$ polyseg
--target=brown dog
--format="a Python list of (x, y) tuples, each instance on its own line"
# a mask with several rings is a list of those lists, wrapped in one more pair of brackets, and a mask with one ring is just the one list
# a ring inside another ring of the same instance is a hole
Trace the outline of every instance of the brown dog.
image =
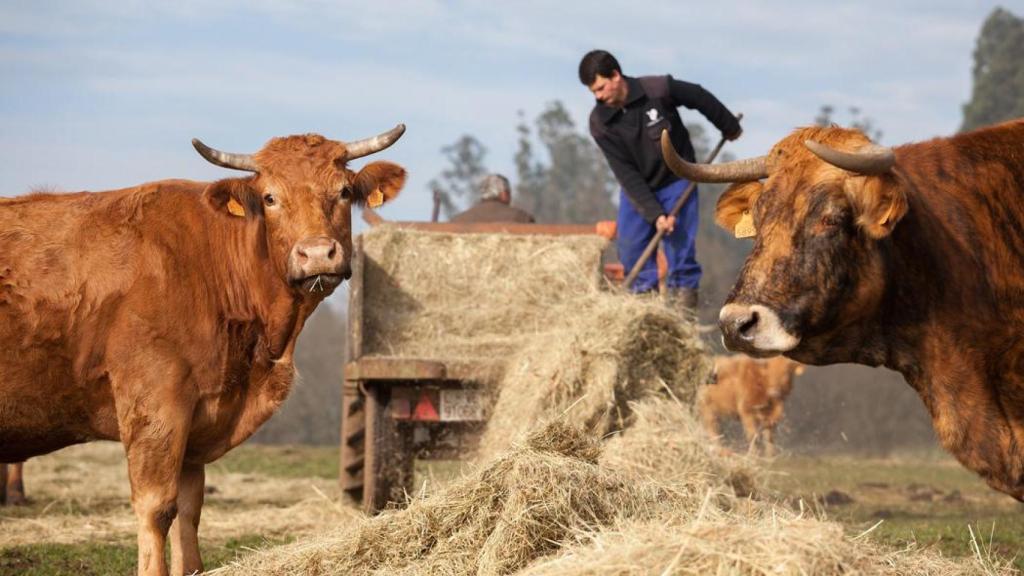
[(774, 429), (783, 416), (783, 402), (792, 390), (794, 376), (802, 374), (803, 366), (796, 362), (780, 356), (765, 360), (759, 360), (740, 355), (716, 357), (716, 383), (703, 387), (698, 395), (698, 404), (704, 426), (711, 437), (719, 442), (720, 437), (718, 423), (720, 417), (738, 417), (741, 421), (751, 450), (755, 449), (758, 438), (763, 440), (765, 455), (772, 456), (774, 452), (772, 437)]

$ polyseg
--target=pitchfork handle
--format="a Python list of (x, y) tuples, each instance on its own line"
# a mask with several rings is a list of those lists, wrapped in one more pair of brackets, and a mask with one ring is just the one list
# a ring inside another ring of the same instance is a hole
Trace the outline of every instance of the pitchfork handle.
[[(629, 273), (624, 282), (624, 285), (628, 290), (636, 279), (644, 265), (656, 250), (660, 242), (665, 234), (665, 230), (657, 230), (655, 235), (651, 240), (638, 260)], [(696, 182), (690, 182), (682, 195), (673, 206), (668, 216), (675, 217), (679, 212), (692, 193), (696, 186)], [(724, 134), (709, 155), (705, 163), (708, 164), (712, 163), (726, 142)], [(743, 114), (739, 113), (736, 117), (738, 121), (743, 119)]]

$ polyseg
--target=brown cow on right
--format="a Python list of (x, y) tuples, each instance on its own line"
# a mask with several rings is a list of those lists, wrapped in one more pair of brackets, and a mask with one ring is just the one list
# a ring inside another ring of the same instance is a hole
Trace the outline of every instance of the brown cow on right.
[(663, 133), (662, 146), (668, 165), (680, 176), (700, 182), (735, 182), (717, 202), (716, 221), (739, 236), (754, 236), (754, 246), (720, 314), (719, 323), (728, 348), (763, 358), (781, 354), (804, 363), (818, 365), (846, 362), (888, 367), (901, 372), (925, 403), (941, 444), (994, 488), (1024, 501), (1024, 254), (1024, 120), (1017, 120), (954, 136), (889, 148), (873, 145), (861, 131), (830, 127), (800, 128), (776, 144), (767, 156), (711, 166), (693, 164), (680, 159)]
[(699, 390), (698, 405), (704, 427), (710, 436), (717, 442), (720, 438), (718, 422), (721, 417), (739, 417), (751, 450), (755, 450), (758, 439), (762, 442), (765, 454), (770, 457), (774, 454), (773, 431), (783, 416), (785, 399), (791, 393), (794, 376), (802, 374), (804, 368), (798, 363), (780, 356), (765, 360), (756, 359), (741, 355), (719, 356), (715, 358), (716, 382)]

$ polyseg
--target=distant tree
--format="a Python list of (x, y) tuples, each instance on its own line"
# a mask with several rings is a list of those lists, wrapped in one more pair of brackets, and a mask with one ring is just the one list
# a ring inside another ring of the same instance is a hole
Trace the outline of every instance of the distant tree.
[(1001, 8), (996, 8), (982, 25), (974, 52), (973, 80), (974, 84), (971, 100), (962, 107), (964, 116), (961, 132), (1015, 118), (1024, 117), (1024, 20)]
[(449, 167), (443, 170), (438, 178), (432, 179), (428, 185), (439, 196), (442, 212), (449, 217), (459, 211), (458, 205), (472, 204), (479, 196), (478, 182), (488, 173), (483, 159), (487, 153), (486, 147), (472, 135), (465, 134), (455, 142), (442, 148), (441, 152), (449, 162)]
[(834, 124), (843, 125), (860, 130), (872, 140), (877, 143), (882, 139), (883, 132), (875, 126), (873, 119), (865, 116), (861, 116), (861, 108), (854, 106), (848, 107), (849, 121), (845, 124), (834, 119), (835, 108), (831, 105), (822, 105), (814, 119), (815, 125), (822, 126), (828, 126)]
[(530, 130), (520, 115), (520, 123), (517, 128), (519, 135), (519, 145), (515, 158), (518, 182), (513, 200), (535, 215), (539, 222), (589, 223), (613, 218), (615, 214), (614, 193), (617, 186), (604, 157), (588, 135), (578, 132), (568, 111), (560, 101), (552, 101), (536, 119), (536, 136), (547, 155), (548, 164), (534, 158)]
[(512, 202), (523, 206), (536, 215), (538, 211), (544, 212), (543, 206), (544, 182), (546, 170), (533, 156), (533, 145), (531, 141), (531, 131), (526, 122), (524, 112), (520, 109), (517, 114), (519, 119), (516, 128), (518, 135), (518, 143), (514, 161), (516, 168), (517, 181)]

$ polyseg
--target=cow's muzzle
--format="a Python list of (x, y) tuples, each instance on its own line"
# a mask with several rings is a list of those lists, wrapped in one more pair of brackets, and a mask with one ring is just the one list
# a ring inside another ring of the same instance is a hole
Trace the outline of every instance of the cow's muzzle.
[(758, 305), (727, 304), (720, 312), (719, 324), (723, 337), (723, 342), (728, 349), (759, 357), (773, 356), (793, 349), (799, 344), (800, 338), (792, 334), (785, 329), (777, 313), (766, 306)]
[(304, 239), (296, 244), (289, 255), (288, 270), (289, 281), (294, 285), (299, 286), (304, 290), (314, 294), (322, 293), (329, 294), (343, 281), (351, 277), (351, 269), (341, 244), (333, 239), (325, 237)]

